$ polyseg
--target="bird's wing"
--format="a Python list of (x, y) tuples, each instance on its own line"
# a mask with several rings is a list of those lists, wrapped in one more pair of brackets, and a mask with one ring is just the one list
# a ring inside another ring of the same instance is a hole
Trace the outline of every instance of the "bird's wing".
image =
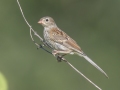
[(50, 35), (52, 36), (50, 36), (52, 40), (63, 45), (64, 46), (73, 50), (74, 51), (79, 52), (77, 54), (80, 56), (84, 57), (85, 59), (100, 71), (107, 77), (108, 77), (106, 73), (95, 63), (88, 57), (85, 55), (81, 49), (73, 39), (69, 37), (66, 33), (61, 30), (54, 28), (50, 30), (53, 30), (49, 32), (51, 32)]
[(58, 28), (52, 28), (50, 31), (50, 38), (54, 41), (61, 44), (66, 47), (74, 50), (75, 51), (83, 51), (81, 49), (75, 41), (71, 38), (69, 37), (71, 36), (69, 36), (64, 32)]

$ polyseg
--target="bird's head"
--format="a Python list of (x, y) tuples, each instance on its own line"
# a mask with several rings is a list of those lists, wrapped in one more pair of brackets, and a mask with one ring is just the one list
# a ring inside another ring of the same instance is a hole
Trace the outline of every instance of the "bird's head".
[(42, 18), (37, 22), (40, 24), (44, 26), (45, 27), (50, 27), (56, 25), (53, 19), (54, 18), (52, 18), (48, 16)]

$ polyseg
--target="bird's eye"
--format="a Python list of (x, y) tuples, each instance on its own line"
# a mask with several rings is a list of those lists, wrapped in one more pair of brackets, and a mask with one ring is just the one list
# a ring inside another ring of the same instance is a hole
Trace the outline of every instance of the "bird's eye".
[(50, 20), (46, 19), (47, 22)]

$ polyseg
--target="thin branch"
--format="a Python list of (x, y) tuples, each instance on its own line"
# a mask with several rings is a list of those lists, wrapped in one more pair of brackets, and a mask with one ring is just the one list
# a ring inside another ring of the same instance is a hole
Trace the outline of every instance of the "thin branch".
[(32, 36), (31, 27), (30, 30), (30, 35), (32, 40), (35, 44), (38, 48), (39, 47), (39, 43), (38, 45), (34, 40)]
[[(20, 9), (22, 15), (26, 23), (30, 29), (30, 36), (35, 45), (39, 48), (41, 48), (47, 52), (51, 54), (53, 54), (51, 52), (44, 48), (43, 49), (44, 44), (45, 46), (50, 48), (44, 41), (42, 37), (41, 36), (36, 33), (38, 32), (35, 32), (35, 31), (28, 22), (25, 17), (21, 7), (19, 1), (17, 0), (18, 5)], [(93, 85), (99, 90), (103, 90), (95, 84), (83, 74), (77, 69), (69, 62), (64, 58), (60, 55), (56, 56), (57, 58), (58, 60), (59, 59), (65, 62), (71, 67), (78, 73), (83, 77), (89, 82)], [(32, 38), (32, 33), (33, 31), (34, 35), (38, 37), (43, 44), (42, 46), (40, 43), (40, 45), (34, 41), (33, 36)], [(58, 57), (59, 57), (60, 58), (58, 58)]]
[(44, 45), (39, 44), (35, 42), (32, 36), (32, 31), (31, 33), (32, 30), (30, 28), (30, 36), (35, 45), (39, 48), (41, 48), (47, 52), (51, 54), (52, 54), (52, 53), (44, 48), (43, 47)]
[(32, 26), (29, 24), (25, 17), (20, 4), (19, 1), (20, 0), (17, 0), (17, 2), (19, 6), (19, 8), (24, 19), (26, 23), (29, 27), (34, 33), (34, 35), (35, 35), (42, 41), (44, 40), (34, 31), (36, 30), (33, 30)]
[(103, 90), (99, 87), (89, 79), (82, 73), (70, 63), (68, 61), (64, 61), (70, 66), (78, 73), (82, 76), (89, 82), (93, 85), (100, 90)]

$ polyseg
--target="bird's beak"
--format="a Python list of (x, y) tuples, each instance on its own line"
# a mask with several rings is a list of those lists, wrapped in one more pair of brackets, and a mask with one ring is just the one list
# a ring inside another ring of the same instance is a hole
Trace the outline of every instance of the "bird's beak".
[(41, 20), (37, 22), (40, 24), (42, 24), (42, 20)]

